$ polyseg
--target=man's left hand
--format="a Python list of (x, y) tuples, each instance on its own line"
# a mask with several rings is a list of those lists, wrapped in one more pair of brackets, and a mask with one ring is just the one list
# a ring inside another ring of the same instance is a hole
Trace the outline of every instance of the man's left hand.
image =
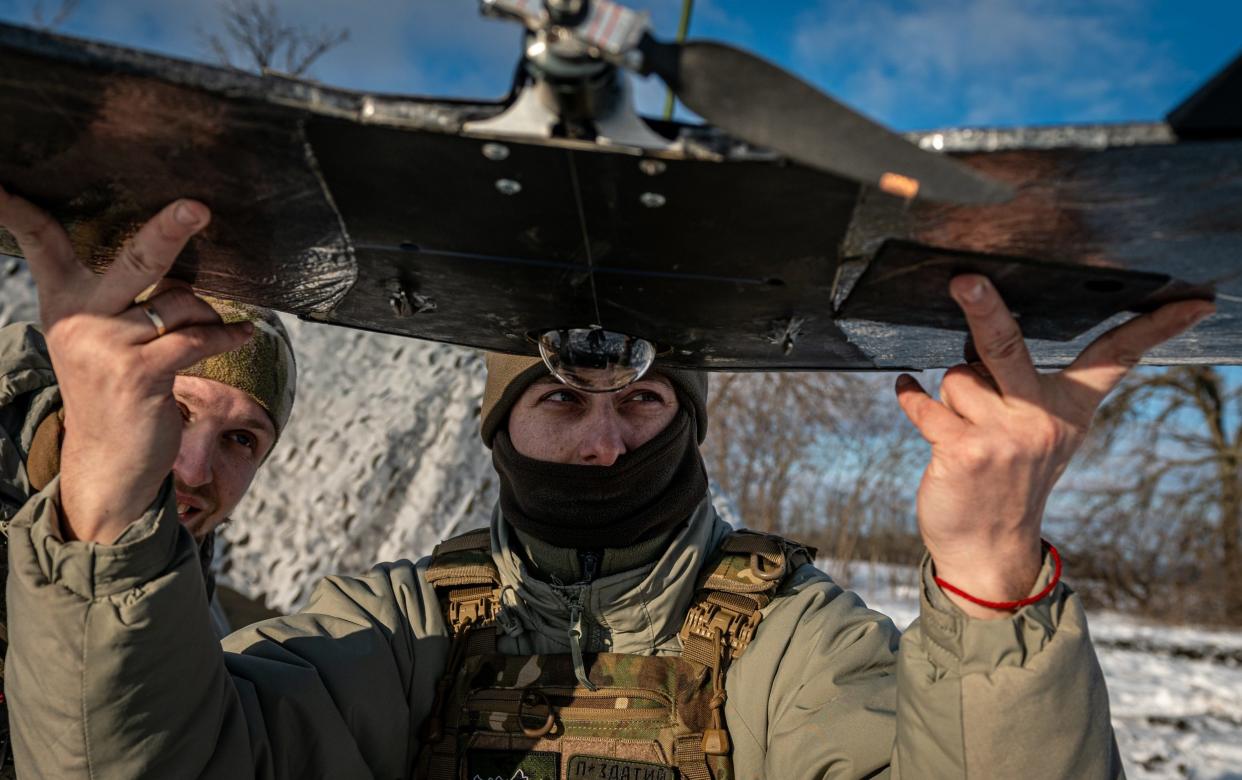
[[(984, 276), (963, 275), (953, 279), (949, 290), (964, 312), (981, 362), (956, 366), (945, 373), (937, 402), (910, 375), (902, 375), (896, 384), (900, 406), (932, 447), (931, 460), (924, 473), (917, 495), (918, 525), (939, 577), (983, 601), (1017, 601), (1029, 595), (1042, 564), (1041, 525), (1045, 504), (1054, 485), (1082, 441), (1098, 405), (1148, 350), (1188, 329), (1215, 310), (1211, 302), (1199, 300), (1174, 303), (1135, 318), (1101, 336), (1061, 372), (1041, 373), (1035, 369), (1018, 325), (994, 287)], [(988, 619), (1009, 615), (948, 594), (967, 614)]]

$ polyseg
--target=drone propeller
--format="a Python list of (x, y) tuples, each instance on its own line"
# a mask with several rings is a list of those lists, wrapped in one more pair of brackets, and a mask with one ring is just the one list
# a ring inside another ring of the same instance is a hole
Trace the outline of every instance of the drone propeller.
[(650, 34), (649, 16), (610, 0), (480, 0), (484, 12), (524, 22), (535, 42), (527, 48), (527, 63), (558, 78), (597, 61), (660, 77), (684, 104), (711, 124), (748, 143), (773, 150), (800, 164), (875, 187), (896, 196), (965, 204), (989, 204), (1010, 200), (1012, 189), (943, 154), (924, 151), (777, 66), (753, 54), (723, 44), (706, 41), (663, 43)]
[(755, 55), (730, 46), (708, 41), (692, 41), (681, 44), (660, 42), (645, 33), (637, 48), (642, 55), (642, 75), (658, 74), (685, 105), (713, 125), (752, 144), (769, 148), (803, 165), (868, 184), (895, 195), (966, 204), (1000, 203), (1012, 198), (1012, 189), (945, 155), (924, 151), (832, 98), (788, 72)]

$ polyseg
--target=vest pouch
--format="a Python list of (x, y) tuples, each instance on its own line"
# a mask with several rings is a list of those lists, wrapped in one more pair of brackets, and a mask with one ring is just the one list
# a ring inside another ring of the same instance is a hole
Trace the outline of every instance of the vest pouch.
[(474, 780), (526, 778), (530, 780), (585, 780), (596, 778), (623, 780), (675, 780), (683, 775), (678, 768), (678, 745), (699, 742), (710, 717), (702, 690), (710, 683), (700, 669), (680, 658), (600, 654), (585, 656), (588, 677), (598, 688), (593, 691), (578, 684), (569, 654), (533, 656), (480, 655), (465, 660), (446, 711), (447, 739), (456, 739), (459, 777)]
[(623, 722), (628, 721), (669, 721), (673, 712), (672, 702), (657, 692), (638, 689), (608, 689), (592, 691), (581, 687), (531, 686), (523, 689), (484, 689), (470, 693), (465, 704), (464, 723), (475, 730), (522, 734), (533, 737), (552, 735), (565, 728), (562, 724)]

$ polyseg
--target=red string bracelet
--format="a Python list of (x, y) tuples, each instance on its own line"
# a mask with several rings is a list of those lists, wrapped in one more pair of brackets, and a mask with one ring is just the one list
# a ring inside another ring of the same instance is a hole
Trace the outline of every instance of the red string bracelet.
[(998, 610), (1015, 610), (1037, 602), (1048, 596), (1060, 581), (1062, 573), (1062, 561), (1056, 548), (1046, 540), (1041, 540), (1043, 545), (1047, 548), (1054, 562), (1054, 573), (1052, 579), (1040, 592), (1024, 599), (1014, 601), (1000, 602), (989, 601), (975, 597), (954, 586), (937, 576), (933, 578), (936, 584), (942, 588), (975, 604), (988, 608)]

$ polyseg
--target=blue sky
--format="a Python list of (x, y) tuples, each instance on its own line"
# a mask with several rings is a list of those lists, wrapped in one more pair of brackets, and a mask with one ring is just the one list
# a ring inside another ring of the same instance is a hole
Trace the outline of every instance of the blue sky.
[[(1219, 0), (1090, 0), (767, 0), (697, 0), (690, 35), (725, 40), (755, 50), (882, 121), (902, 130), (966, 124), (999, 125), (1157, 119), (1242, 50), (1242, 2)], [(480, 17), (474, 0), (282, 0), (285, 18), (308, 27), (349, 27), (351, 40), (321, 60), (312, 74), (324, 82), (366, 90), (498, 98), (508, 86), (519, 45), (513, 26)], [(217, 5), (213, 0), (85, 0), (63, 30), (69, 33), (196, 58), (207, 58), (200, 32), (219, 28)], [(658, 34), (674, 36), (681, 0), (634, 0), (631, 5), (651, 11)], [(0, 0), (0, 20), (29, 22), (36, 0)], [(646, 82), (637, 89), (641, 110), (658, 113), (664, 96), (660, 85)], [(55, 7), (60, 0), (42, 0), (45, 7)]]

